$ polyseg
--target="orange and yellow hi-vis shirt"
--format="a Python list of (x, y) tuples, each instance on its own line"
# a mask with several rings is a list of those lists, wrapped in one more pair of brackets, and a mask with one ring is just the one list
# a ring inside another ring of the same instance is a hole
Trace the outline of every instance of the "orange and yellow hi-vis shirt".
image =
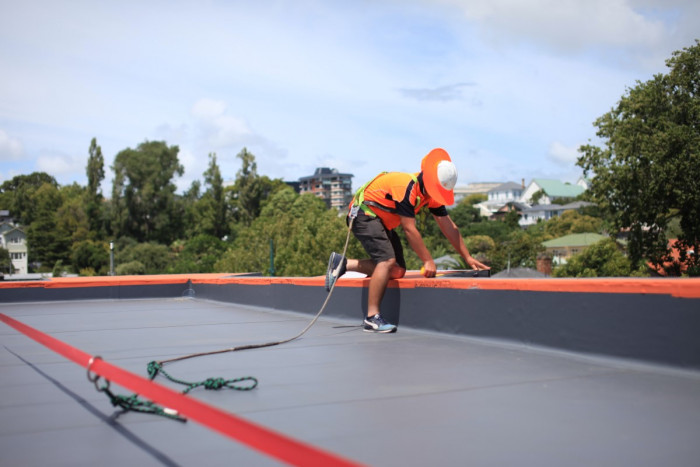
[(446, 208), (428, 196), (422, 188), (422, 173), (413, 174), (400, 172), (388, 172), (378, 176), (367, 185), (364, 190), (364, 204), (375, 214), (379, 217), (386, 228), (391, 230), (400, 225), (400, 217), (414, 217), (422, 207), (427, 205), (431, 213), (437, 216), (444, 216), (448, 214)]

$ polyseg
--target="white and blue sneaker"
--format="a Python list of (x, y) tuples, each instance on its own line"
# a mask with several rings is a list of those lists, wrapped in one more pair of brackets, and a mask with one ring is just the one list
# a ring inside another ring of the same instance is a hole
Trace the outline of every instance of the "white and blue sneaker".
[(365, 332), (388, 333), (392, 333), (397, 331), (397, 326), (386, 322), (380, 315), (381, 314), (377, 314), (369, 318), (365, 318), (363, 324), (363, 329)]
[(347, 259), (343, 256), (333, 251), (330, 256), (327, 270), (325, 278), (325, 287), (327, 291), (330, 291), (334, 284), (336, 280), (346, 272)]

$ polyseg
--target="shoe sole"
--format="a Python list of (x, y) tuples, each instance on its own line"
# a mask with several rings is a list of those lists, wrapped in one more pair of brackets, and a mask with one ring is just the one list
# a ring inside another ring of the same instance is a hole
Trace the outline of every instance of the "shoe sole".
[(393, 328), (386, 330), (379, 330), (372, 327), (363, 327), (363, 331), (365, 332), (378, 333), (393, 333), (397, 331), (397, 327), (393, 327)]

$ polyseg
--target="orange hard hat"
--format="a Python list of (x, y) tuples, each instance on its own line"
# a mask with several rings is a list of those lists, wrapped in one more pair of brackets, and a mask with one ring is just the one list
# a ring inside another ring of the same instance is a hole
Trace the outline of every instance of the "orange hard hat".
[(444, 205), (448, 206), (454, 204), (454, 195), (453, 190), (457, 180), (457, 170), (449, 155), (444, 149), (436, 148), (423, 158), (421, 164), (421, 170), (423, 174), (423, 182), (428, 195), (435, 200)]

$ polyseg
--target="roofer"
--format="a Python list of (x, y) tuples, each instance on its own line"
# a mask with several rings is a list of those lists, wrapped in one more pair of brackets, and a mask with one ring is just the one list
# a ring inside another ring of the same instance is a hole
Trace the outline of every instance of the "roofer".
[(348, 259), (335, 252), (331, 253), (325, 282), (326, 288), (329, 292), (335, 281), (347, 271), (362, 272), (371, 278), (369, 282), (367, 315), (363, 323), (363, 329), (368, 332), (390, 333), (396, 331), (396, 326), (385, 321), (380, 314), (380, 305), (389, 280), (401, 278), (405, 275), (406, 265), (400, 240), (394, 229), (401, 226), (411, 247), (423, 263), (422, 273), (426, 277), (435, 277), (436, 266), (416, 226), (415, 217), (422, 207), (427, 206), (446, 238), (470, 267), (474, 269), (487, 269), (489, 268), (471, 256), (457, 227), (449, 216), (446, 207), (454, 203), (453, 190), (457, 180), (457, 171), (446, 150), (436, 148), (424, 157), (421, 163), (421, 173), (385, 172), (380, 174), (357, 191), (351, 204), (348, 219), (353, 218), (352, 231), (371, 259)]

